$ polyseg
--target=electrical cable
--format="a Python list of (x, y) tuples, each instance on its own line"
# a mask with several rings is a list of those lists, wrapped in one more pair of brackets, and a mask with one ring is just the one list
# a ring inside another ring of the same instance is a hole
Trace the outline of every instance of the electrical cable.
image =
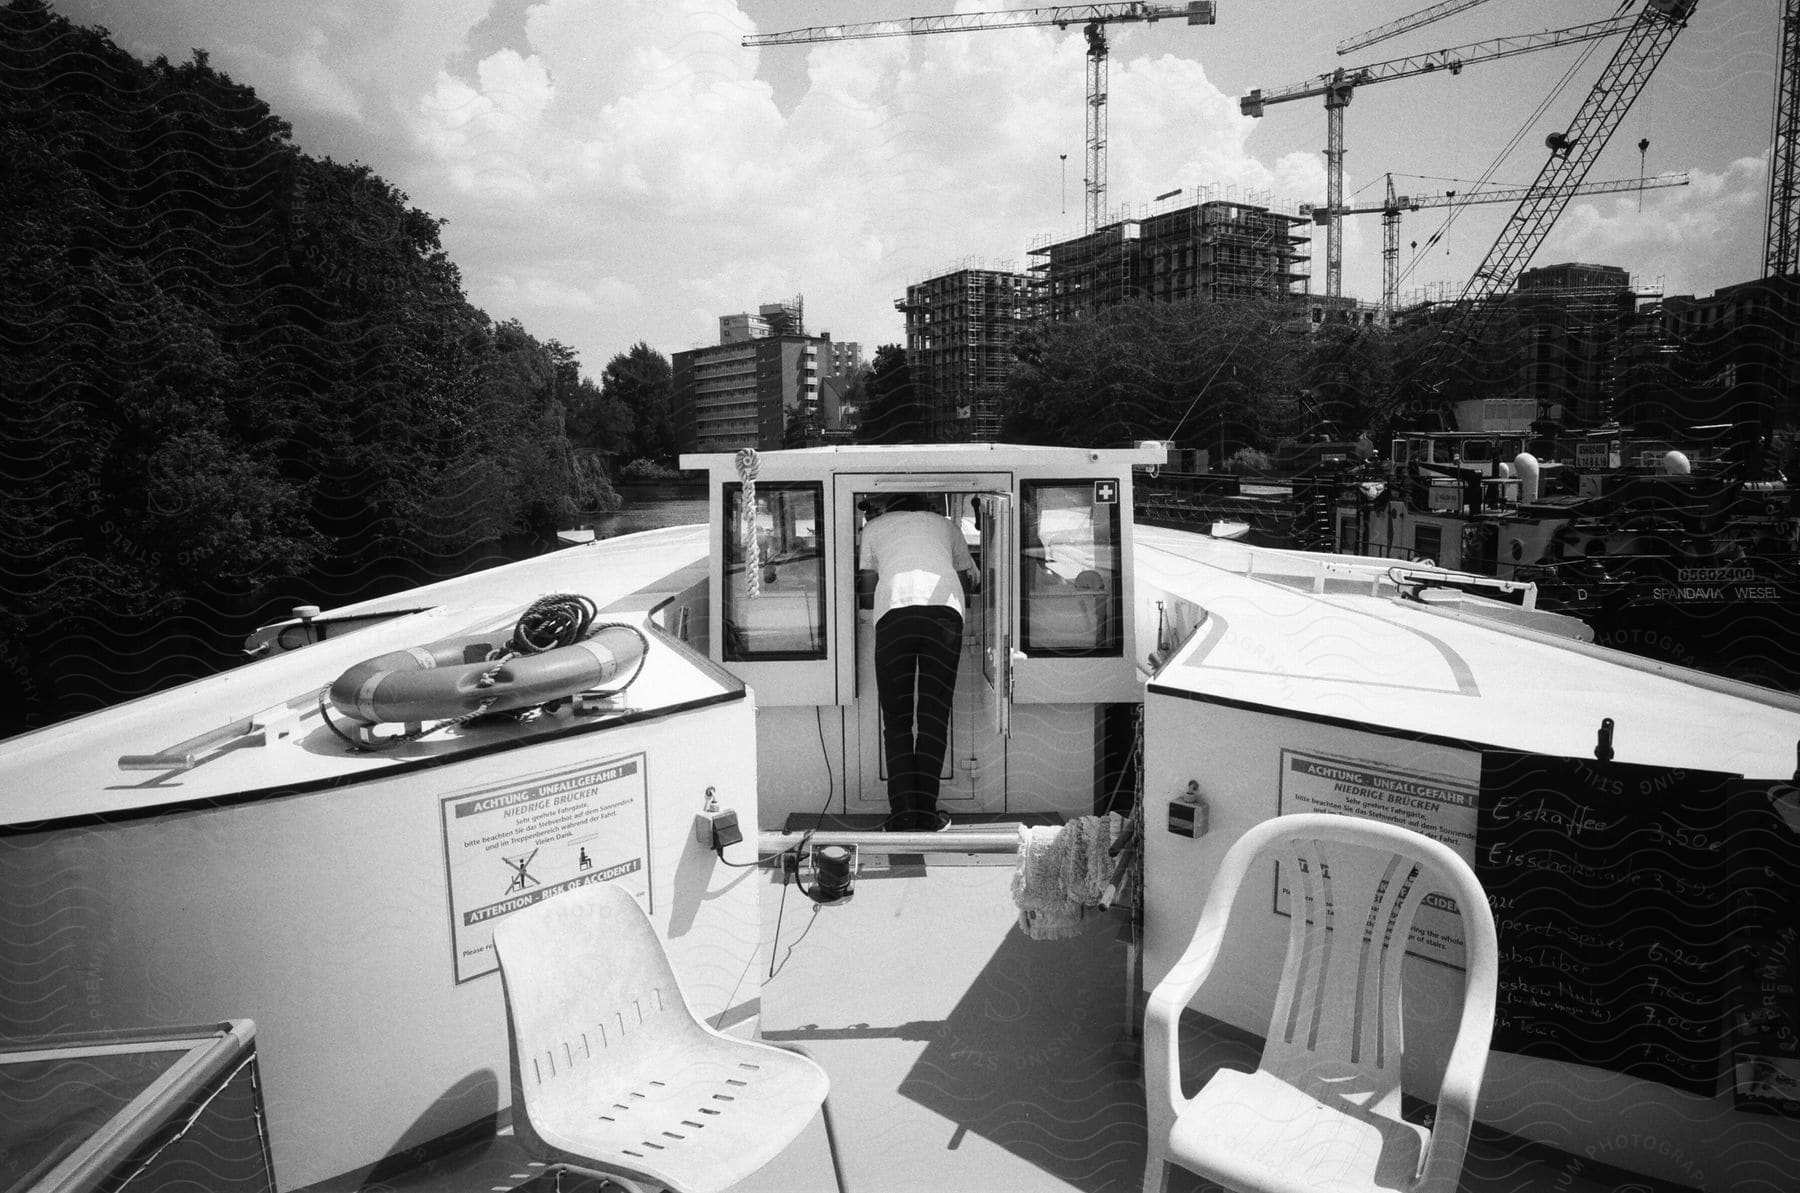
[(818, 815), (821, 820), (827, 812), (835, 794), (835, 776), (830, 762), (828, 746), (824, 737), (822, 721), (822, 706), (815, 706), (815, 719), (817, 732), (821, 747), (821, 755), (827, 777), (827, 793), (825, 802)]
[[(815, 904), (812, 909), (813, 917), (806, 927), (788, 948), (788, 955), (792, 952), (816, 924), (820, 906)], [(775, 964), (775, 942), (771, 943), (769, 978), (773, 979), (778, 970)], [(778, 912), (776, 935), (775, 940), (778, 941), (782, 915), (785, 909), (786, 887), (784, 883), (783, 900)]]
[[(733, 862), (725, 858), (723, 854), (723, 846), (715, 845), (714, 850), (716, 856), (721, 863), (729, 867), (738, 868), (756, 868), (765, 864), (765, 860), (759, 857), (755, 860), (748, 862)], [(782, 856), (778, 854), (773, 856)]]

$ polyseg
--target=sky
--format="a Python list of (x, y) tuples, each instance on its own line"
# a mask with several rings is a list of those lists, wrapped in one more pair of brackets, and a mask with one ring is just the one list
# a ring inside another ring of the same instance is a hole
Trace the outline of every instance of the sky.
[[(819, 25), (1027, 7), (993, 0), (51, 0), (56, 11), (83, 25), (103, 25), (129, 53), (185, 61), (196, 47), (293, 125), (295, 143), (310, 155), (366, 164), (446, 223), (442, 237), (475, 306), (575, 348), (589, 376), (640, 341), (665, 354), (718, 342), (718, 317), (801, 296), (808, 330), (874, 348), (905, 339), (896, 303), (909, 285), (963, 266), (1026, 270), (1031, 249), (1082, 232), (1085, 161), (1085, 42), (1079, 28), (1025, 27), (745, 49), (742, 37)], [(1219, 0), (1215, 26), (1173, 20), (1109, 26), (1108, 212), (1128, 216), (1213, 197), (1291, 210), (1325, 201), (1326, 114), (1317, 98), (1271, 106), (1260, 120), (1241, 115), (1237, 98), (1331, 71), (1505, 35), (1566, 27), (1612, 16), (1621, 0), (1496, 0), (1340, 58), (1337, 42), (1428, 6), (1424, 0)], [(1762, 275), (1779, 0), (1703, 0), (1588, 176), (1593, 182), (1685, 170), (1687, 187), (1576, 198), (1532, 261), (1620, 265), (1643, 290), (1696, 295)], [(1353, 206), (1379, 203), (1389, 171), (1402, 194), (1467, 190), (1475, 179), (1525, 186), (1545, 163), (1544, 134), (1566, 128), (1616, 44), (1616, 38), (1358, 88), (1345, 115), (1345, 197)], [(1454, 297), (1487, 253), (1512, 206), (1498, 203), (1407, 214), (1401, 226), (1402, 296)], [(1343, 293), (1373, 302), (1381, 295), (1380, 216), (1345, 218)], [(1313, 242), (1314, 292), (1325, 291), (1323, 235)]]

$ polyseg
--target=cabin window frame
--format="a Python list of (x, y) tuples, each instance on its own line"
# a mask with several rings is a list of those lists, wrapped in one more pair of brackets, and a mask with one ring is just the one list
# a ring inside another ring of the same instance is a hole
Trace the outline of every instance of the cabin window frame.
[[(1123, 478), (1068, 477), (1020, 479), (1019, 485), (1016, 556), (1018, 561), (1017, 600), (1019, 623), (1019, 650), (1029, 658), (1122, 658), (1124, 650), (1124, 544), (1121, 500), (1099, 504), (1092, 500), (1097, 483), (1110, 482), (1118, 496), (1124, 493)], [(1079, 646), (1048, 644), (1033, 639), (1033, 597), (1039, 595), (1050, 568), (1044, 559), (1026, 553), (1039, 543), (1039, 517), (1043, 509), (1038, 492), (1056, 489), (1086, 491), (1091, 512), (1097, 504), (1107, 507), (1105, 530), (1111, 542), (1096, 545), (1090, 537), (1087, 547), (1106, 546), (1111, 552), (1110, 568), (1092, 568), (1102, 577), (1102, 616), (1093, 645)]]
[[(1429, 559), (1434, 563), (1441, 565), (1444, 540), (1442, 526), (1436, 523), (1420, 522), (1414, 525), (1413, 531), (1412, 560)], [(1431, 547), (1427, 551), (1427, 541)]]
[[(827, 514), (823, 481), (761, 481), (754, 486), (759, 513), (767, 501), (775, 520), (776, 541), (779, 546), (783, 528), (775, 495), (800, 493), (812, 497), (813, 546), (811, 555), (800, 555), (798, 561), (812, 560), (810, 581), (812, 603), (808, 632), (812, 645), (802, 648), (751, 649), (735, 631), (739, 623), (740, 603), (767, 599), (767, 595), (754, 598), (739, 595), (735, 577), (741, 575), (744, 565), (743, 542), (738, 529), (743, 488), (741, 480), (723, 483), (720, 506), (724, 529), (719, 591), (721, 622), (720, 660), (729, 663), (815, 661), (829, 658), (831, 634), (825, 543)], [(763, 556), (766, 568), (771, 556)], [(765, 595), (770, 585), (765, 579)]]

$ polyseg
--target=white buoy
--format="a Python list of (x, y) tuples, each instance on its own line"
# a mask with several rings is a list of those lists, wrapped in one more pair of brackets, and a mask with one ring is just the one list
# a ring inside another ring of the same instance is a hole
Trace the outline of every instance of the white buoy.
[(1663, 456), (1662, 467), (1665, 474), (1674, 475), (1689, 475), (1691, 471), (1691, 463), (1684, 453), (1677, 450), (1670, 450)]

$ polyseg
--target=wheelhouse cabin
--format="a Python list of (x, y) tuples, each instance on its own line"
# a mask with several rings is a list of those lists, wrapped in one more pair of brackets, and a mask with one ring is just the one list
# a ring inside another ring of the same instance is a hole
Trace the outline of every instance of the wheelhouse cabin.
[[(1162, 463), (1160, 448), (1095, 450), (999, 445), (943, 445), (807, 449), (746, 455), (684, 456), (683, 467), (707, 469), (710, 573), (675, 616), (706, 627), (706, 654), (755, 689), (758, 711), (758, 782), (765, 818), (841, 810), (879, 818), (887, 813), (879, 712), (873, 694), (873, 616), (855, 600), (854, 577), (860, 534), (871, 504), (901, 492), (919, 494), (960, 528), (982, 575), (981, 589), (971, 600), (939, 808), (960, 814), (1090, 813), (1107, 792), (1104, 742), (1122, 709), (1139, 701), (1148, 650), (1138, 608), (1131, 504), (1134, 467)], [(754, 532), (746, 531), (745, 493), (754, 497)]]

